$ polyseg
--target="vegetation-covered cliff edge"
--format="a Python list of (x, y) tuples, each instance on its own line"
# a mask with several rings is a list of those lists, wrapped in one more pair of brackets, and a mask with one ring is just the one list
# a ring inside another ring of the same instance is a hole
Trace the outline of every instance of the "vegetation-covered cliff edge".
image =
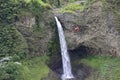
[[(120, 54), (120, 16), (120, 1), (118, 0), (61, 0), (10, 0), (4, 1), (6, 0), (1, 0), (0, 3), (0, 76), (0, 80), (60, 80), (60, 76), (62, 72), (62, 68), (60, 51), (59, 44), (58, 34), (56, 28), (56, 24), (54, 19), (54, 15), (58, 17), (62, 24), (64, 29), (72, 64), (73, 72), (76, 78), (73, 80), (119, 80), (120, 78), (119, 58)], [(76, 25), (80, 29), (76, 32), (75, 30)]]

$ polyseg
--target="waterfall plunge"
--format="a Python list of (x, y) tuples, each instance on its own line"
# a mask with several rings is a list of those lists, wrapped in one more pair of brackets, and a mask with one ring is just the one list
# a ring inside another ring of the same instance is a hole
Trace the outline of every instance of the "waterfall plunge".
[(71, 65), (69, 55), (67, 49), (66, 41), (65, 38), (62, 26), (57, 17), (55, 17), (56, 22), (57, 24), (59, 36), (60, 43), (61, 51), (62, 59), (63, 67), (63, 71), (62, 80), (64, 80), (74, 78), (74, 77), (71, 70)]

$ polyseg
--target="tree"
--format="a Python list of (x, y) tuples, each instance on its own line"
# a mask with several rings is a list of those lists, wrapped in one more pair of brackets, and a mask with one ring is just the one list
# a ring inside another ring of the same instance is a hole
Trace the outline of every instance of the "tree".
[(20, 9), (23, 8), (24, 8), (25, 2), (22, 0), (17, 0), (16, 2), (13, 0), (14, 1), (10, 0), (0, 0), (0, 23), (5, 23), (3, 22), (10, 23), (16, 21), (17, 17), (20, 12)]

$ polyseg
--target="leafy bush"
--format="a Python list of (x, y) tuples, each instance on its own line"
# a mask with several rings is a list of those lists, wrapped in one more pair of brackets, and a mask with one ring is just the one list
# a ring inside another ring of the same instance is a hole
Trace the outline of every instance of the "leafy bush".
[(43, 10), (48, 8), (49, 9), (50, 9), (50, 5), (46, 4), (40, 0), (0, 0), (0, 5), (1, 3), (0, 8), (0, 23), (5, 23), (3, 22), (7, 23), (11, 23), (14, 22), (18, 20), (18, 16), (22, 13), (22, 11), (26, 10), (32, 12), (34, 13), (32, 14), (36, 14), (37, 13), (38, 14), (43, 12)]
[(17, 54), (23, 52), (21, 53), (25, 53), (27, 51), (25, 49), (27, 48), (27, 44), (26, 44), (24, 39), (20, 33), (18, 32), (14, 26), (15, 25), (7, 25), (9, 26), (4, 25), (0, 25), (0, 55), (12, 55)]
[(96, 69), (96, 70), (98, 70), (93, 73), (90, 73), (93, 75), (89, 77), (90, 79), (88, 80), (120, 80), (120, 66), (119, 68), (120, 64), (120, 58), (115, 57), (111, 56), (107, 56), (103, 55), (99, 56), (101, 55), (89, 56), (89, 54), (86, 58), (82, 59), (79, 60), (78, 65), (79, 63), (86, 64), (88, 66), (89, 66)]
[(11, 23), (17, 20), (17, 17), (20, 12), (20, 9), (25, 7), (26, 3), (22, 0), (16, 0), (18, 1), (14, 0), (0, 0), (0, 5), (1, 3), (0, 8), (0, 23), (7, 22), (7, 23)]
[(84, 6), (79, 4), (71, 3), (67, 5), (59, 10), (60, 13), (69, 12), (73, 12), (77, 10), (83, 11), (84, 10)]
[(30, 71), (26, 74), (29, 74), (25, 76), (31, 78), (29, 79), (25, 79), (28, 80), (40, 80), (45, 77), (47, 77), (49, 72), (49, 68), (46, 64), (46, 62), (49, 58), (47, 56), (43, 56), (41, 57), (35, 57), (28, 60), (24, 60), (23, 63), (23, 65), (27, 66), (27, 67), (29, 70)]
[(43, 2), (40, 0), (0, 0), (0, 5), (1, 3), (0, 8), (0, 56), (10, 55), (14, 56), (13, 55), (17, 54), (21, 60), (22, 59), (25, 58), (25, 53), (26, 55), (27, 49), (28, 49), (27, 44), (23, 37), (15, 27), (15, 25), (12, 25), (16, 22), (15, 21), (19, 20), (19, 19), (23, 13), (24, 14), (25, 12), (32, 13), (36, 18), (36, 23), (38, 23), (35, 25), (39, 26), (40, 25), (36, 25), (39, 24), (39, 19), (41, 19), (42, 15), (43, 12), (49, 9), (50, 9), (50, 8), (49, 4), (47, 4)]
[(37, 15), (37, 14), (41, 15), (39, 14), (42, 13), (47, 9), (50, 9), (52, 7), (50, 5), (45, 3), (40, 0), (31, 0), (31, 2), (29, 4), (29, 9), (32, 13), (33, 11), (33, 14)]
[(10, 62), (8, 63), (3, 67), (0, 66), (0, 80), (28, 80), (26, 76), (27, 74), (26, 73), (30, 71), (25, 67), (19, 64), (13, 63), (14, 62)]

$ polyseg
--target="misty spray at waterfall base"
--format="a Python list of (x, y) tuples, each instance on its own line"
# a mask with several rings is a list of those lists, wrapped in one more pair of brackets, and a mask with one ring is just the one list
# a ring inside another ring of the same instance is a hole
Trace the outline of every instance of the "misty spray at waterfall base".
[(60, 44), (61, 50), (62, 59), (63, 69), (63, 74), (61, 78), (63, 79), (61, 80), (64, 80), (74, 78), (74, 77), (71, 70), (71, 64), (69, 56), (67, 49), (67, 46), (64, 34), (62, 26), (57, 17), (55, 17), (55, 18), (57, 25), (59, 37)]

